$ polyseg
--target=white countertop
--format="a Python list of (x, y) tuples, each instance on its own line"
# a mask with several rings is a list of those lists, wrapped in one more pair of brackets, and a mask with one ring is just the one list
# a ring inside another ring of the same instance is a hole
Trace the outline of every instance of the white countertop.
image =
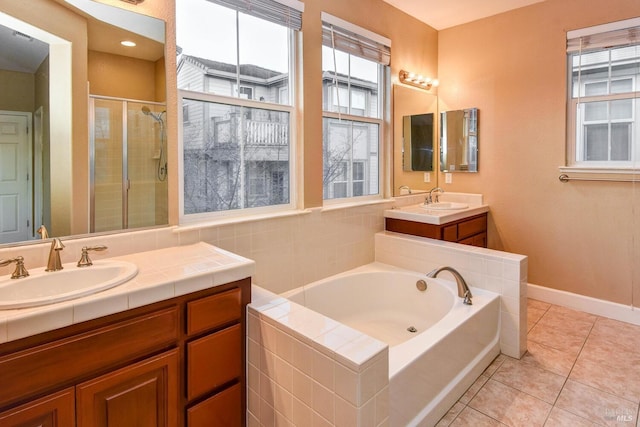
[[(63, 302), (31, 308), (0, 310), (0, 344), (6, 342), (86, 321), (220, 285), (252, 276), (255, 270), (255, 262), (251, 260), (205, 243), (201, 242), (195, 244), (155, 250), (111, 258), (108, 259), (130, 261), (138, 266), (138, 273), (134, 278), (116, 287), (91, 295)], [(100, 260), (99, 254), (93, 254), (93, 260), (97, 265)]]
[(441, 210), (429, 209), (428, 205), (420, 204), (416, 205), (412, 205), (394, 209), (389, 209), (384, 211), (384, 217), (430, 224), (436, 225), (440, 225), (484, 213), (489, 211), (489, 205), (484, 204), (474, 205), (470, 204), (468, 208), (455, 210)]

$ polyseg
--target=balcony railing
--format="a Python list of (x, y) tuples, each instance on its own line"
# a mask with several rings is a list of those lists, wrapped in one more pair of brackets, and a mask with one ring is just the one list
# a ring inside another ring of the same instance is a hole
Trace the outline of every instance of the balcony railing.
[(289, 128), (288, 124), (250, 120), (246, 122), (246, 144), (252, 146), (275, 146), (288, 145), (289, 141), (289, 135), (288, 137)]

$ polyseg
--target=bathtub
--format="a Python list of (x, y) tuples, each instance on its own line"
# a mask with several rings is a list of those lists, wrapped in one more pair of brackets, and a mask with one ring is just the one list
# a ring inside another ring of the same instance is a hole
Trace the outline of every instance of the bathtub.
[[(434, 426), (499, 353), (500, 308), (498, 294), (472, 287), (473, 305), (464, 305), (457, 295), (456, 284), (447, 273), (435, 279), (427, 278), (425, 274), (405, 270), (381, 263), (373, 263), (290, 291), (282, 295), (290, 300), (386, 343), (389, 345), (389, 419), (391, 426)], [(427, 282), (427, 291), (417, 290), (416, 283), (419, 279)]]

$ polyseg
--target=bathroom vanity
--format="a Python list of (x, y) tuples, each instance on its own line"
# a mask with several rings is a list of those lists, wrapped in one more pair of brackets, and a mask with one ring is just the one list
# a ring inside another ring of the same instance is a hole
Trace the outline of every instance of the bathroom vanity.
[[(17, 339), (0, 344), (0, 423), (3, 427), (52, 425), (67, 426), (240, 426), (245, 424), (246, 403), (245, 355), (246, 305), (250, 302), (252, 262), (222, 251), (215, 260), (206, 256), (185, 260), (172, 280), (166, 280), (170, 273), (141, 269), (141, 276), (117, 288), (82, 299), (88, 304), (99, 304), (102, 297), (107, 306), (122, 298), (131, 306), (141, 295), (158, 301)], [(0, 324), (5, 311), (8, 332), (25, 320), (19, 314), (35, 315), (68, 310), (82, 312), (82, 300), (39, 308), (0, 311)], [(147, 252), (145, 259), (157, 259), (160, 266), (167, 250)], [(213, 247), (202, 243), (174, 250), (192, 252)], [(160, 298), (162, 288), (175, 294), (170, 298)], [(149, 285), (150, 275), (160, 276), (155, 285)]]
[(482, 247), (487, 247), (487, 218), (489, 209), (488, 205), (482, 203), (482, 195), (458, 193), (444, 193), (441, 198), (448, 197), (439, 203), (427, 204), (422, 203), (388, 210), (384, 210), (385, 224), (385, 229), (389, 231), (447, 241)]

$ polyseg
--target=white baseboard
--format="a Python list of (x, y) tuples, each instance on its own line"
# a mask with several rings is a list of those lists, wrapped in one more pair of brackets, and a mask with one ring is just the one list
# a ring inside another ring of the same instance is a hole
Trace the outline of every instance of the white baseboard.
[(640, 307), (636, 307), (630, 306), (563, 291), (536, 285), (529, 283), (527, 289), (527, 297), (549, 303), (562, 306), (605, 317), (637, 325), (640, 325)]

